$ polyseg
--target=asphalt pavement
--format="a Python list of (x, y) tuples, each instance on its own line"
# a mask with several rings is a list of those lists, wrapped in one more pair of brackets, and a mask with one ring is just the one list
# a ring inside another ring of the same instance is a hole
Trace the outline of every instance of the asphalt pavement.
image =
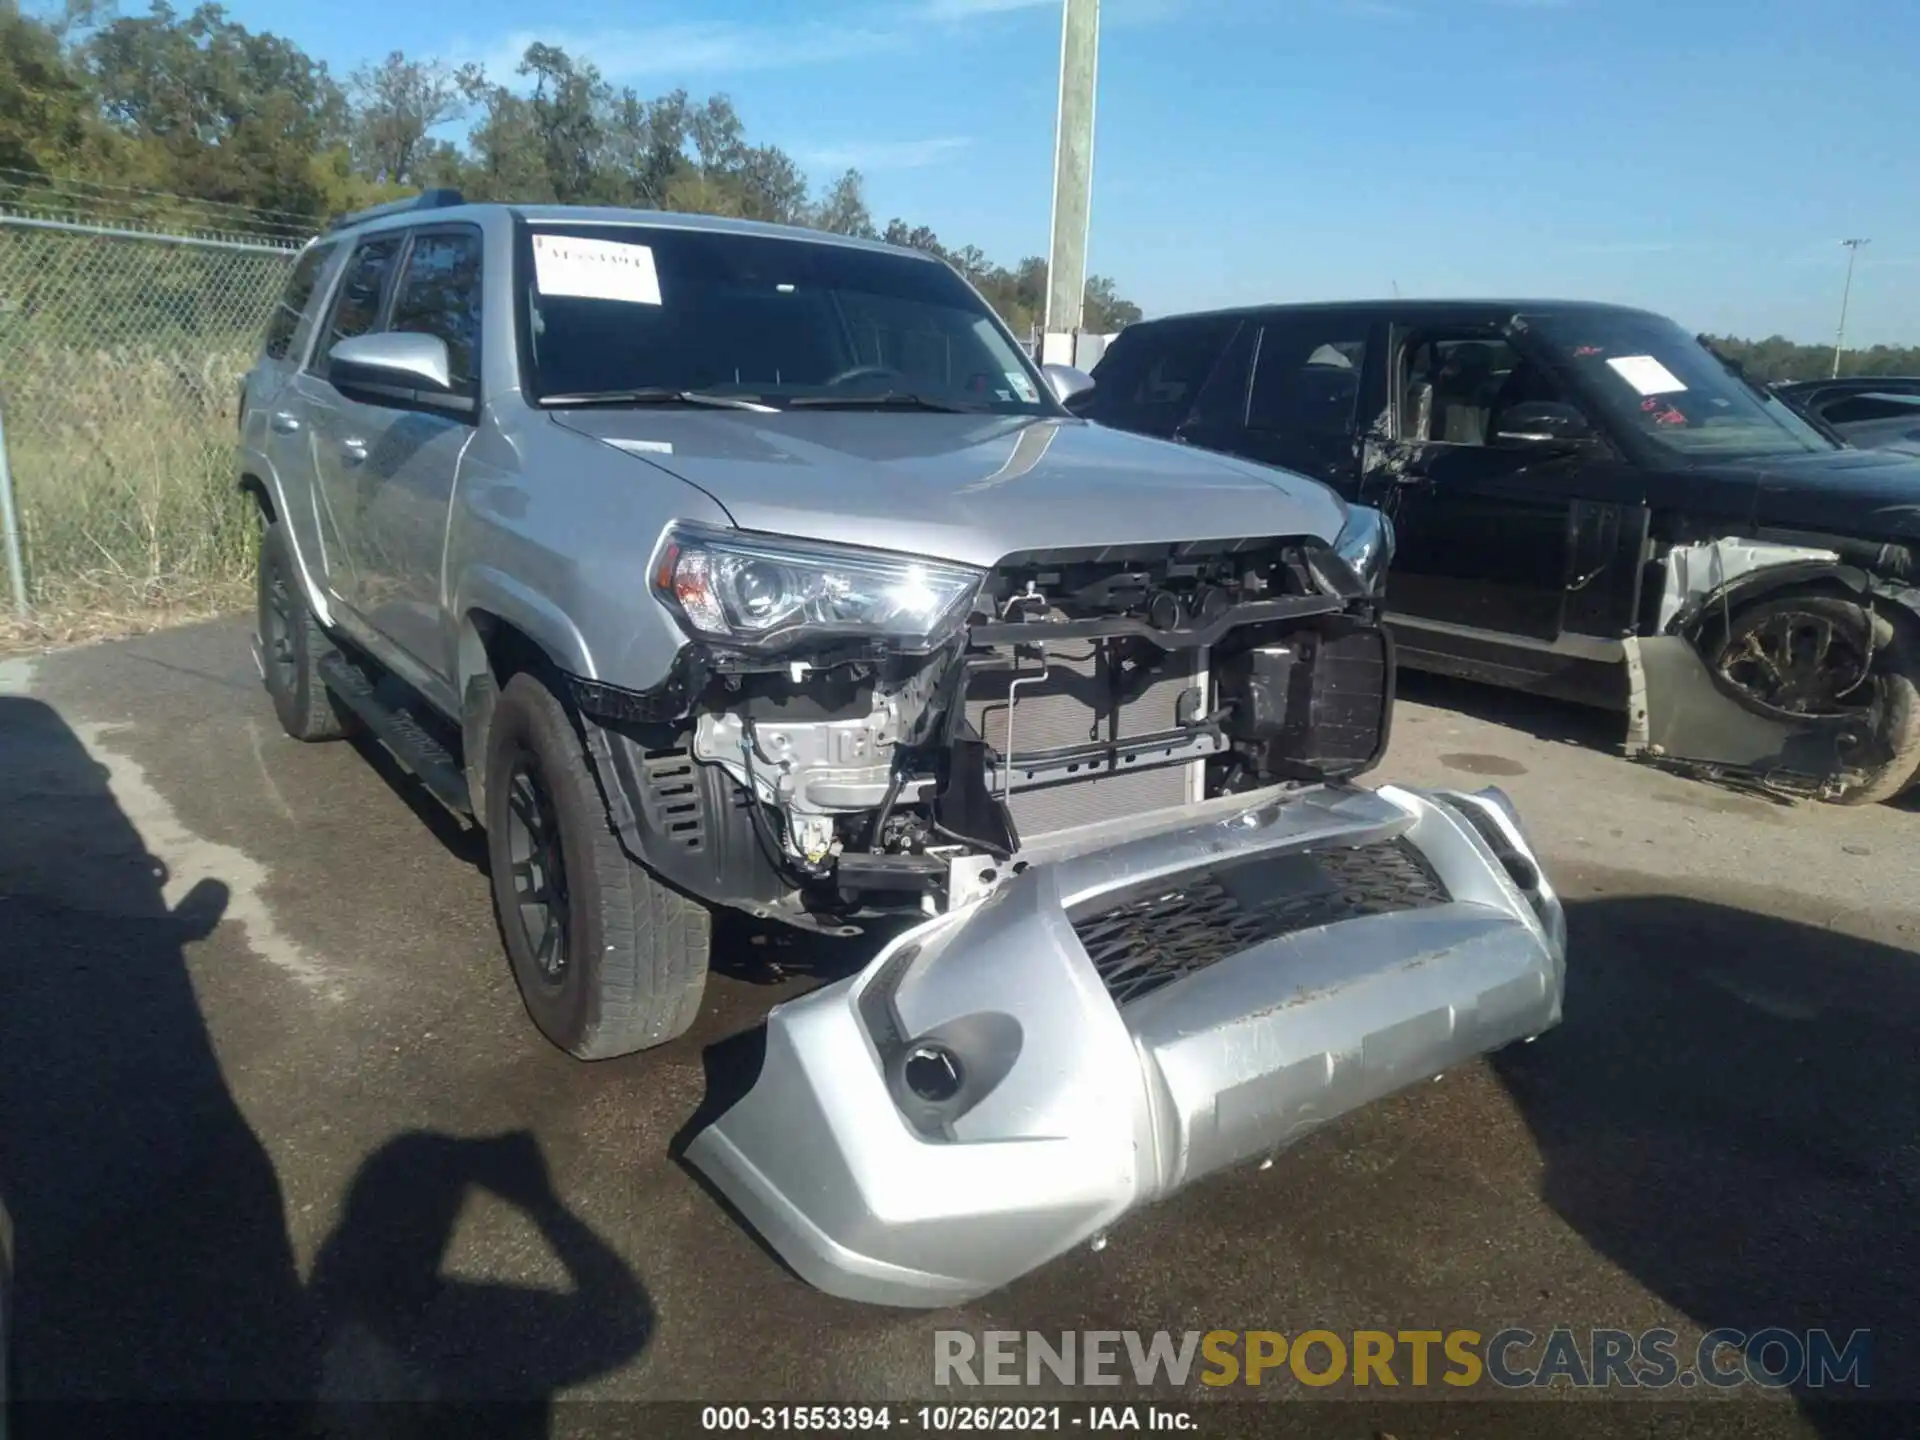
[[(523, 1015), (496, 938), (480, 846), (376, 749), (284, 739), (259, 686), (242, 622), (220, 622), (0, 665), (0, 1184), (19, 1238), (15, 1387), (26, 1397), (545, 1397), (757, 1401), (929, 1397), (933, 1330), (1529, 1329), (1872, 1329), (1875, 1393), (1920, 1393), (1920, 1272), (1913, 1235), (1920, 1181), (1920, 806), (1786, 806), (1617, 759), (1607, 718), (1453, 683), (1408, 682), (1379, 781), (1505, 788), (1518, 802), (1569, 908), (1571, 961), (1565, 1025), (1539, 1040), (1382, 1103), (1316, 1135), (1273, 1165), (1207, 1181), (984, 1301), (936, 1316), (863, 1307), (818, 1295), (778, 1265), (671, 1154), (706, 1092), (717, 1043), (859, 955), (725, 924), (705, 1010), (693, 1034), (649, 1055), (584, 1066), (547, 1047)], [(1781, 1397), (1736, 1403), (1743, 1431), (1837, 1435), (1840, 1422)], [(1692, 1429), (1729, 1420), (1726, 1404), (1691, 1400)]]

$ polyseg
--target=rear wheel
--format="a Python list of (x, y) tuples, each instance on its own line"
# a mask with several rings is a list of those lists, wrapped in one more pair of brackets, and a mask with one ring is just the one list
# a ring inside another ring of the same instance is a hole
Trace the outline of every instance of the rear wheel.
[(611, 826), (578, 731), (556, 695), (533, 673), (520, 673), (501, 690), (488, 731), (485, 792), (488, 856), (497, 916), (518, 988), (537, 1028), (556, 1045), (581, 1059), (610, 1058), (663, 1044), (686, 1032), (697, 1016), (704, 990), (710, 941), (710, 917), (705, 907), (665, 885), (627, 856)]
[(264, 684), (284, 730), (295, 739), (312, 742), (339, 738), (356, 728), (354, 717), (327, 690), (316, 667), (335, 649), (310, 610), (299, 581), (288, 539), (281, 525), (267, 522), (262, 528), (257, 576), (256, 636)]
[(1893, 798), (1912, 785), (1920, 769), (1920, 668), (1909, 637), (1891, 630), (1866, 607), (1831, 595), (1805, 594), (1768, 598), (1734, 614), (1713, 658), (1714, 669), (1762, 712), (1795, 717), (1845, 718), (1856, 722), (1841, 758), (1861, 777), (1835, 800), (1844, 805), (1868, 805)]

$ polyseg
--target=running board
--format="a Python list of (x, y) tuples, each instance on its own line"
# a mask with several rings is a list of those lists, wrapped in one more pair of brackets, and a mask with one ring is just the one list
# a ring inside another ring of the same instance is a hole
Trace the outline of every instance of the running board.
[(468, 787), (461, 765), (406, 704), (389, 702), (365, 671), (337, 651), (322, 658), (316, 667), (328, 689), (360, 718), (401, 765), (414, 775), (437, 800), (461, 818), (472, 818), (472, 808)]

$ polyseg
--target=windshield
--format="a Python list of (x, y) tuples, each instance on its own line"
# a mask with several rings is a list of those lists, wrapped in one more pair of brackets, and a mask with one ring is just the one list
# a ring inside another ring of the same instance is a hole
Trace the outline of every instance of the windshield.
[(636, 392), (657, 403), (665, 393), (732, 397), (785, 408), (793, 402), (898, 407), (955, 408), (1011, 415), (1058, 414), (1025, 356), (1008, 340), (985, 305), (953, 271), (937, 262), (831, 243), (662, 227), (575, 224), (534, 226), (520, 291), (527, 334), (528, 390), (537, 399), (604, 397)]
[(1554, 351), (1561, 363), (1581, 378), (1586, 395), (1605, 410), (1613, 422), (1667, 451), (1698, 457), (1823, 452), (1838, 448), (1783, 401), (1747, 385), (1678, 324), (1660, 317), (1605, 311), (1523, 316), (1529, 331)]

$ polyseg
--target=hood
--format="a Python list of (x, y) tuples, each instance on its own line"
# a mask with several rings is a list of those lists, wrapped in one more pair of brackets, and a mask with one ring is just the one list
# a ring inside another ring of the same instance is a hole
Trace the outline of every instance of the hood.
[(1713, 464), (1699, 467), (1698, 474), (1727, 479), (1741, 477), (1752, 488), (1754, 524), (1849, 535), (1865, 539), (1911, 542), (1920, 539), (1920, 456), (1893, 450), (1839, 450), (1793, 456), (1771, 456), (1738, 464)]
[(556, 422), (649, 462), (710, 494), (742, 529), (909, 553), (987, 568), (1016, 550), (1293, 535), (1336, 536), (1345, 521), (1346, 506), (1331, 490), (1311, 479), (1177, 444), (1096, 427), (1087, 421), (911, 412), (753, 412), (611, 409), (558, 412)]

